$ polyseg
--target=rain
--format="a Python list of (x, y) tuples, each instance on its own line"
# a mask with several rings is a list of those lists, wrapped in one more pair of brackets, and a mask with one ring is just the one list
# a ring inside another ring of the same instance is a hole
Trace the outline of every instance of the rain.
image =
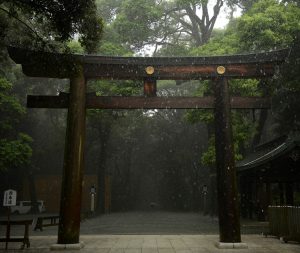
[(0, 250), (17, 250), (28, 248), (34, 252), (63, 250), (137, 252), (156, 251), (218, 252), (223, 249), (268, 252), (296, 252), (300, 250), (300, 132), (299, 114), (300, 84), (300, 6), (299, 1), (259, 0), (210, 0), (206, 1), (172, 0), (111, 0), (65, 1), (17, 1), (0, 2), (0, 178)]

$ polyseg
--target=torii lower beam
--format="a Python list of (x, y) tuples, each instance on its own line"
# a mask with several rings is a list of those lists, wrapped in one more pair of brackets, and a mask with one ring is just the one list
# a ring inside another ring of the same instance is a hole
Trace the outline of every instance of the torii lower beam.
[[(86, 97), (86, 109), (214, 109), (214, 102), (215, 98), (210, 96), (204, 97), (132, 97), (110, 96), (97, 96), (88, 94)], [(43, 96), (27, 95), (27, 108), (68, 108), (69, 100), (69, 93), (62, 93), (58, 96)], [(230, 105), (231, 109), (265, 109), (270, 108), (270, 99), (258, 97), (230, 97)]]

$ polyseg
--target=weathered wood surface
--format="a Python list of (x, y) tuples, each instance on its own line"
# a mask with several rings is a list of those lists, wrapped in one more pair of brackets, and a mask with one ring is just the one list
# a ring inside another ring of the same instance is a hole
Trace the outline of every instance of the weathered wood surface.
[(57, 244), (68, 244), (79, 243), (81, 207), (84, 163), (84, 158), (86, 115), (85, 101), (86, 99), (86, 81), (82, 72), (82, 74), (70, 79), (70, 93), (68, 107), (67, 129), (66, 130), (65, 146), (62, 181), (60, 205), (60, 215), (58, 231), (58, 237)]
[[(32, 51), (18, 48), (8, 47), (8, 51), (11, 58), (18, 64), (22, 64), (23, 71), (26, 75), (36, 77), (68, 78), (75, 75), (78, 71), (78, 66), (82, 66), (84, 70), (84, 74), (86, 78), (138, 80), (151, 77), (155, 79), (174, 80), (183, 80), (210, 79), (219, 76), (217, 72), (217, 66), (225, 66), (225, 72), (222, 76), (234, 78), (265, 77), (271, 76), (275, 73), (276, 65), (283, 62), (288, 55), (289, 49), (252, 54), (221, 56), (199, 57), (113, 57), (93, 55), (73, 55)], [(153, 67), (154, 72), (150, 74), (146, 71), (146, 67)]]
[[(202, 109), (214, 109), (214, 97), (132, 97), (110, 96), (106, 97), (102, 96), (87, 95), (86, 102), (86, 108), (89, 109)], [(67, 93), (63, 93), (58, 96), (39, 96), (27, 95), (27, 107), (32, 108), (68, 108), (69, 95)], [(232, 109), (253, 109), (270, 108), (270, 99), (258, 97), (231, 97), (230, 100)]]
[(157, 84), (155, 79), (145, 79), (144, 82), (144, 96), (149, 97), (155, 97), (157, 92)]
[(214, 112), (215, 118), (215, 141), (216, 161), (217, 183), (218, 206), (220, 238), (220, 242), (230, 243), (237, 242), (237, 243), (241, 242), (240, 225), (239, 202), (237, 190), (237, 185), (235, 164), (234, 151), (234, 147), (232, 129), (230, 107), (230, 100), (228, 82), (226, 78), (220, 78), (216, 80), (214, 89), (215, 97), (215, 108)]
[[(218, 76), (217, 69), (218, 65), (200, 65), (176, 66), (160, 65), (154, 67), (155, 72), (150, 76), (159, 80), (186, 80), (209, 79), (214, 78)], [(112, 79), (137, 80), (149, 76), (145, 70), (145, 66), (139, 65), (120, 65), (98, 64), (91, 65), (85, 65), (85, 74), (87, 78)], [(241, 64), (235, 64), (225, 63), (226, 72), (222, 75), (231, 78), (246, 78), (267, 77), (272, 76), (275, 72), (276, 64), (271, 63)]]

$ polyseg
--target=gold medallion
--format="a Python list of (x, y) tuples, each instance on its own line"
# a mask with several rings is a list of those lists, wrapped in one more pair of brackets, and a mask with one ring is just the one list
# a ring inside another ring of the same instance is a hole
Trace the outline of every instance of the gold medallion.
[(217, 69), (217, 73), (221, 75), (225, 73), (226, 69), (224, 66), (218, 66)]
[(149, 66), (145, 68), (145, 70), (148, 75), (152, 75), (153, 74), (155, 70), (153, 66)]

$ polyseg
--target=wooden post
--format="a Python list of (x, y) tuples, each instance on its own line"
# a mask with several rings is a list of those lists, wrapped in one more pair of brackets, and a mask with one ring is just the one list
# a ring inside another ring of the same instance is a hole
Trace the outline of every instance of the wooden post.
[(156, 95), (157, 89), (156, 80), (154, 79), (148, 78), (144, 80), (144, 96), (149, 97), (155, 97)]
[(238, 204), (237, 187), (234, 154), (232, 135), (232, 131), (230, 109), (230, 104), (229, 89), (227, 79), (224, 77), (218, 77), (215, 82), (215, 136), (216, 158), (217, 181), (218, 197), (219, 228), (220, 232), (220, 242), (229, 243), (237, 243), (241, 242), (240, 229), (240, 218)]
[(61, 194), (60, 217), (58, 232), (58, 244), (72, 244), (79, 243), (80, 223), (81, 201), (83, 177), (85, 134), (85, 125), (86, 111), (85, 107), (86, 97), (86, 82), (82, 69), (78, 71), (78, 75), (70, 79), (70, 95), (65, 144), (65, 152), (63, 169), (62, 188)]

